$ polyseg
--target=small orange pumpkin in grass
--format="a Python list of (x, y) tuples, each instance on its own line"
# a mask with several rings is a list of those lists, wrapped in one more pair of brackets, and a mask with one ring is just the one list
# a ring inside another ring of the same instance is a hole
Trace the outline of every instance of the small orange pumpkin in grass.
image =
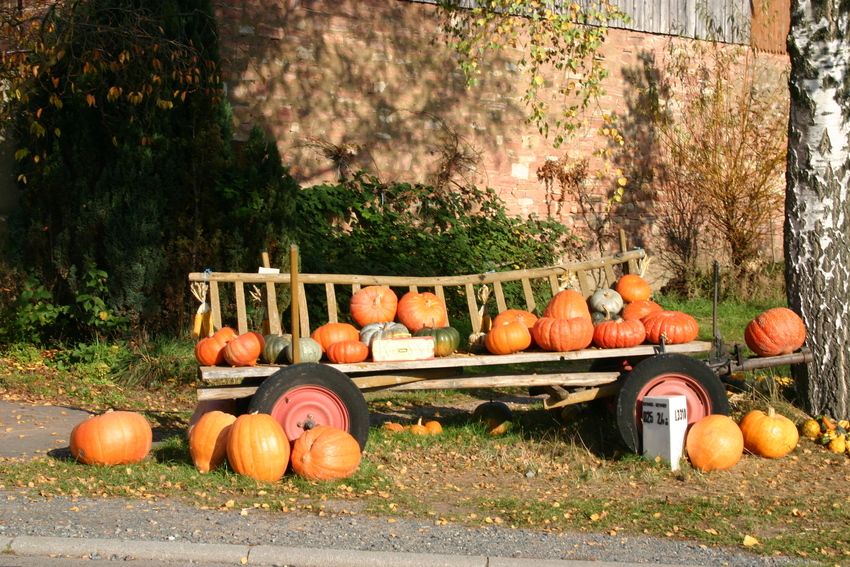
[(745, 329), (745, 341), (748, 347), (760, 356), (774, 356), (792, 353), (799, 349), (806, 340), (806, 329), (802, 318), (790, 309), (780, 307), (771, 309), (759, 315), (750, 322)]
[(348, 340), (335, 342), (327, 347), (326, 355), (329, 361), (333, 363), (342, 364), (355, 363), (365, 361), (369, 354), (369, 347), (364, 343), (359, 340)]
[(383, 424), (383, 428), (388, 431), (395, 433), (404, 432), (404, 427), (400, 423), (394, 422), (387, 422)]
[(290, 443), (281, 426), (271, 415), (258, 413), (240, 415), (230, 427), (230, 433), (227, 444), (227, 459), (234, 472), (267, 482), (276, 482), (283, 476), (288, 466), (290, 454)]
[(328, 323), (319, 327), (311, 334), (310, 338), (314, 339), (321, 347), (323, 353), (326, 353), (329, 346), (335, 342), (348, 341), (359, 341), (360, 334), (356, 327), (347, 323)]
[(330, 426), (317, 426), (305, 431), (293, 444), (291, 464), (294, 472), (303, 477), (320, 480), (345, 478), (353, 474), (358, 468), (361, 458), (360, 446), (354, 437), (347, 432)]
[(484, 341), (485, 346), (490, 353), (499, 355), (512, 354), (524, 350), (530, 346), (532, 341), (531, 334), (523, 322), (515, 320), (510, 322), (495, 326), (486, 334)]
[(204, 414), (193, 427), (189, 437), (189, 450), (194, 465), (199, 472), (205, 473), (217, 468), (223, 463), (227, 453), (227, 444), (230, 432), (230, 428), (237, 418), (232, 414), (214, 410)]
[(435, 420), (429, 420), (424, 423), (425, 428), (428, 430), (429, 434), (438, 434), (442, 433), (443, 429), (441, 423)]
[(788, 418), (775, 412), (774, 408), (770, 407), (767, 413), (760, 410), (754, 410), (746, 414), (739, 423), (743, 436), (745, 449), (753, 454), (767, 458), (778, 458), (784, 456), (795, 449), (799, 440), (799, 435), (796, 425)]
[(422, 418), (419, 418), (417, 423), (410, 425), (410, 432), (415, 435), (428, 435), (431, 433), (426, 426), (422, 422)]
[(686, 436), (686, 449), (689, 460), (694, 467), (704, 472), (715, 470), (726, 470), (738, 463), (742, 456), (744, 447), (743, 435), (737, 423), (729, 417), (721, 414), (712, 414), (704, 417), (692, 425)]
[(152, 430), (150, 425), (141, 414), (127, 411), (109, 411), (81, 422), (74, 427), (70, 436), (70, 449), (73, 456), (80, 462), (86, 464), (109, 465), (118, 465), (134, 463), (143, 460), (152, 447)]
[(615, 289), (621, 296), (624, 302), (629, 303), (641, 300), (648, 300), (651, 295), (651, 288), (649, 284), (645, 279), (638, 275), (632, 274), (626, 274), (621, 277), (615, 285)]

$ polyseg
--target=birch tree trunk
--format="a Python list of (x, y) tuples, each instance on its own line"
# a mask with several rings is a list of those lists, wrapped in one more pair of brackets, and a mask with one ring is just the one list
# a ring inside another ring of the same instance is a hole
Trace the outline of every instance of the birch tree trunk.
[(790, 308), (802, 316), (808, 331), (807, 343), (813, 352), (814, 363), (793, 366), (792, 372), (803, 408), (812, 414), (827, 413), (836, 418), (850, 418), (850, 195), (850, 29), (850, 4), (845, 0), (793, 0), (788, 48), (791, 62), (790, 91), (791, 99), (786, 181), (785, 251), (787, 294)]

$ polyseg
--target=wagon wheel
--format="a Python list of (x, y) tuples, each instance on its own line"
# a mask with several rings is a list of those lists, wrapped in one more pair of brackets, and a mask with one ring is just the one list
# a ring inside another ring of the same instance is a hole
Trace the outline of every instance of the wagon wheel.
[(681, 354), (667, 353), (651, 357), (636, 365), (632, 371), (627, 374), (617, 397), (616, 414), (618, 429), (628, 448), (637, 453), (641, 453), (642, 423), (641, 424), (642, 401), (645, 396), (674, 395), (684, 395), (686, 399), (689, 426), (707, 415), (714, 414), (730, 415), (730, 408), (725, 388), (716, 374), (700, 360)]
[(317, 363), (301, 363), (282, 368), (267, 378), (256, 391), (248, 408), (250, 412), (268, 413), (280, 423), (288, 439), (293, 442), (306, 430), (319, 425), (327, 425), (349, 432), (360, 444), (361, 450), (365, 446), (369, 431), (369, 414), (366, 402), (359, 389), (347, 375), (333, 368)]

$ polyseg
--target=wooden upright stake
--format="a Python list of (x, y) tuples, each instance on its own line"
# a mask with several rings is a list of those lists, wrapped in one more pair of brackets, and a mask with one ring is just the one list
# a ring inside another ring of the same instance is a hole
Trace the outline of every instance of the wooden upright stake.
[(290, 251), (290, 274), (291, 296), (291, 309), (292, 319), (291, 323), (292, 345), (292, 364), (300, 363), (300, 335), (299, 312), (299, 306), (298, 259), (299, 250), (297, 245), (292, 244)]

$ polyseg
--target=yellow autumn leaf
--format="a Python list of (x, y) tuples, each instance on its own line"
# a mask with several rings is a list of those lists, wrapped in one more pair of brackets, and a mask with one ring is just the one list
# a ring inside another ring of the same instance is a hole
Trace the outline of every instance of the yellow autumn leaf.
[(540, 86), (545, 82), (545, 79), (541, 76), (538, 75), (534, 77), (533, 81), (535, 85)]
[(618, 179), (618, 183), (621, 187), (626, 185), (628, 182), (627, 178), (625, 177), (619, 177)]
[(743, 545), (746, 547), (752, 547), (756, 545), (759, 545), (759, 541), (755, 538), (749, 535), (745, 535), (743, 539)]

